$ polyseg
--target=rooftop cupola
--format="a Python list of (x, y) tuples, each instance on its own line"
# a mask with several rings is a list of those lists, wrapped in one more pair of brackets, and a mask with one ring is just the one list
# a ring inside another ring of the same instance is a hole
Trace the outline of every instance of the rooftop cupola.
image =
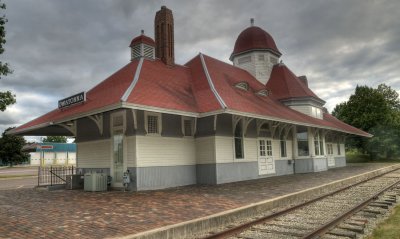
[(155, 59), (155, 43), (153, 39), (145, 35), (144, 34), (144, 30), (141, 30), (141, 35), (137, 37), (136, 37), (132, 40), (130, 45), (131, 51), (131, 60), (138, 59), (136, 58), (144, 57), (150, 59)]
[(282, 55), (278, 49), (272, 36), (260, 27), (255, 26), (253, 17), (250, 21), (250, 27), (247, 28), (240, 33), (235, 43), (233, 51), (230, 58), (234, 65), (247, 71), (263, 84), (268, 82), (272, 69), (273, 65), (277, 64), (280, 56)]

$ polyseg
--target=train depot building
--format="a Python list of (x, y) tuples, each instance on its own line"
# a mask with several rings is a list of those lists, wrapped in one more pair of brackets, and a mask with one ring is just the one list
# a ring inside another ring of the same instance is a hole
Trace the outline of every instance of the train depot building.
[(61, 100), (58, 108), (15, 129), (12, 133), (20, 135), (61, 135), (74, 137), (77, 145), (76, 165), (79, 172), (102, 171), (112, 176), (112, 187), (122, 187), (122, 174), (129, 169), (132, 180), (130, 190), (148, 190), (195, 184), (216, 184), (283, 175), (323, 171), (346, 165), (344, 141), (347, 135), (372, 136), (367, 133), (344, 123), (329, 114), (324, 107), (325, 102), (309, 89), (306, 76), (298, 76), (280, 61), (281, 54), (270, 34), (252, 23), (239, 34), (230, 57), (233, 65), (200, 53), (182, 66), (174, 62), (174, 25), (172, 11), (163, 6), (155, 15), (155, 41), (143, 33), (133, 39), (130, 45), (132, 61), (90, 90)]

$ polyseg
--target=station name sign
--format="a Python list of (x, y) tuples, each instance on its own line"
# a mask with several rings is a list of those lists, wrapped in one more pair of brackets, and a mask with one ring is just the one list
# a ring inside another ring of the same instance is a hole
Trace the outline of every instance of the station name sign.
[(77, 104), (82, 103), (86, 100), (86, 94), (85, 92), (81, 92), (79, 93), (74, 95), (63, 99), (58, 101), (58, 108), (61, 109)]

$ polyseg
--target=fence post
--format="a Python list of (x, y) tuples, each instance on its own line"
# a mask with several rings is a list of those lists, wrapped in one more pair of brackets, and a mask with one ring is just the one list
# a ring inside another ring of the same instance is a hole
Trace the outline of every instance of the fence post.
[(40, 186), (40, 176), (41, 168), (39, 165), (38, 170), (38, 186)]
[(50, 168), (50, 175), (51, 183), (51, 187), (53, 184), (53, 176), (52, 172), (53, 174), (52, 165)]

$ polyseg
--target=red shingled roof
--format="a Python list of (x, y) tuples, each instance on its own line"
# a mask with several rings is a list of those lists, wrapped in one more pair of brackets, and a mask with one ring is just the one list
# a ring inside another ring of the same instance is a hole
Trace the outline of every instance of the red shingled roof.
[(151, 46), (155, 46), (155, 41), (151, 38), (143, 34), (139, 36), (134, 38), (131, 42), (130, 47), (131, 47), (138, 44), (143, 43)]
[[(70, 107), (63, 110), (56, 109), (28, 123), (17, 128), (14, 132), (19, 133), (26, 131), (31, 127), (41, 127), (52, 122), (60, 122), (74, 118), (79, 118), (86, 113), (108, 111), (113, 105), (117, 108), (133, 106), (148, 107), (176, 111), (177, 114), (183, 113), (198, 114), (218, 111), (217, 113), (227, 112), (243, 114), (250, 114), (275, 120), (330, 128), (346, 132), (366, 136), (370, 135), (346, 124), (325, 113), (323, 120), (314, 118), (288, 108), (273, 97), (267, 96), (260, 96), (254, 93), (264, 89), (265, 86), (244, 70), (207, 56), (198, 55), (183, 66), (176, 65), (172, 67), (166, 65), (159, 60), (154, 60), (143, 59), (142, 69), (138, 72), (138, 60), (133, 61), (87, 92), (87, 101), (83, 104)], [(248, 91), (242, 90), (235, 87), (238, 82), (245, 82), (250, 86)], [(291, 71), (283, 70), (284, 77), (293, 77)], [(312, 92), (302, 88), (306, 93), (316, 97)], [(122, 102), (123, 93), (127, 94), (126, 101)], [(135, 83), (135, 74), (139, 76)], [(203, 57), (206, 69), (202, 64)], [(206, 72), (208, 72), (210, 79), (208, 80)], [(213, 84), (215, 92), (211, 89)], [(273, 90), (274, 94), (278, 93)], [(124, 107), (122, 103), (126, 103)]]
[(16, 131), (18, 131), (45, 123), (60, 121), (77, 115), (106, 107), (120, 102), (122, 96), (130, 84), (132, 80), (138, 64), (138, 60), (136, 60), (131, 62), (103, 81), (86, 93), (86, 99), (85, 103), (67, 108), (62, 110), (56, 109), (17, 128)]
[(325, 102), (321, 99), (310, 89), (284, 64), (280, 63), (275, 65), (272, 70), (270, 78), (266, 85), (267, 89), (271, 90), (272, 93), (275, 98), (280, 100), (294, 98), (311, 97), (323, 102)]
[(144, 60), (138, 81), (133, 90), (127, 99), (127, 103), (130, 103), (168, 109), (197, 113), (197, 103), (193, 96), (191, 73), (190, 69), (186, 67), (177, 65), (174, 67), (169, 67), (160, 60), (150, 61), (152, 60)]
[(252, 50), (270, 50), (276, 54), (276, 55), (280, 56), (281, 54), (276, 45), (271, 35), (259, 27), (251, 26), (240, 33), (235, 43), (234, 49), (231, 55), (231, 59), (235, 55)]

